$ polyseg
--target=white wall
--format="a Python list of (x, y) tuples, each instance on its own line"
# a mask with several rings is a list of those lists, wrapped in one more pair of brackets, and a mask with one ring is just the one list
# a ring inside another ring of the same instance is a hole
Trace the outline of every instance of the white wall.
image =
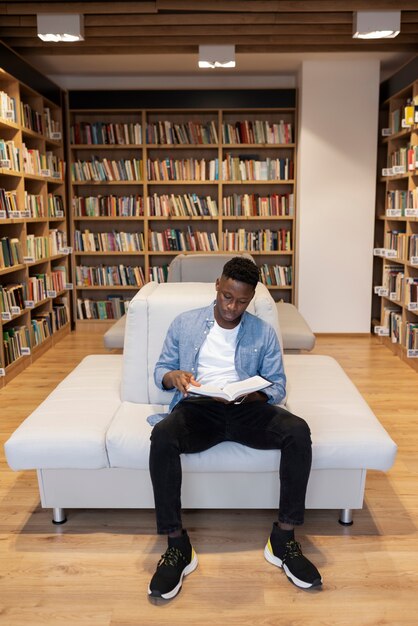
[(298, 195), (298, 307), (315, 333), (367, 333), (370, 329), (374, 221), (375, 205), (379, 78), (379, 61), (373, 60), (306, 61), (302, 63), (299, 79), (299, 98)]

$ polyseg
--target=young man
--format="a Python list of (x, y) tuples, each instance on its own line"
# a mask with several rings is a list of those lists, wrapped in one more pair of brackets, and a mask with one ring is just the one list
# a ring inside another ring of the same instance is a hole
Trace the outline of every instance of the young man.
[[(155, 382), (162, 389), (175, 389), (168, 416), (154, 427), (151, 438), (150, 470), (154, 493), (158, 533), (168, 535), (168, 546), (149, 585), (148, 593), (153, 597), (172, 598), (180, 591), (183, 578), (197, 567), (197, 558), (181, 519), (181, 454), (201, 452), (223, 441), (234, 441), (256, 449), (281, 449), (279, 513), (264, 551), (264, 556), (270, 563), (284, 569), (289, 579), (299, 587), (306, 588), (320, 585), (322, 581), (318, 570), (303, 554), (294, 537), (294, 527), (303, 523), (306, 490), (311, 464), (311, 445), (310, 432), (306, 422), (276, 405), (285, 398), (285, 379), (280, 348), (275, 331), (270, 325), (245, 311), (254, 295), (260, 272), (251, 260), (237, 256), (225, 264), (221, 278), (216, 279), (216, 299), (213, 305), (181, 314), (172, 323), (167, 333), (161, 354), (155, 368)], [(232, 403), (206, 396), (192, 396), (191, 387), (210, 382), (223, 386), (227, 383), (245, 379), (258, 374), (273, 384), (261, 391), (253, 392)]]

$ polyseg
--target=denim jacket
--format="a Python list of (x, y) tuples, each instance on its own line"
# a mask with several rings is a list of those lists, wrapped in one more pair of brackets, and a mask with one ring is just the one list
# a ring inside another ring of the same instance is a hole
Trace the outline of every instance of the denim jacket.
[[(244, 312), (241, 319), (241, 324), (238, 334), (235, 355), (235, 367), (240, 380), (259, 374), (273, 384), (262, 391), (268, 396), (268, 403), (277, 404), (282, 402), (286, 395), (286, 379), (284, 371), (281, 349), (275, 331), (271, 325), (248, 312)], [(154, 374), (155, 383), (160, 389), (164, 389), (162, 382), (164, 375), (168, 372), (175, 370), (183, 370), (197, 374), (199, 351), (210, 329), (214, 323), (214, 304), (210, 306), (185, 312), (176, 317), (169, 327), (159, 359), (156, 364)], [(182, 393), (176, 389), (169, 408), (170, 412), (183, 397)]]

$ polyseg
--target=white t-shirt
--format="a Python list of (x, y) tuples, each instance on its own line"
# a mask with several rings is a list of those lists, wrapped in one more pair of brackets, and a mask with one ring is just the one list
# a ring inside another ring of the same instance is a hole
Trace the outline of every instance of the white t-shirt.
[(214, 323), (201, 347), (199, 354), (198, 363), (197, 380), (203, 384), (211, 383), (223, 388), (226, 384), (238, 381), (239, 378), (235, 368), (235, 354), (237, 337), (240, 326), (239, 323), (234, 329), (225, 329), (220, 327), (215, 320)]

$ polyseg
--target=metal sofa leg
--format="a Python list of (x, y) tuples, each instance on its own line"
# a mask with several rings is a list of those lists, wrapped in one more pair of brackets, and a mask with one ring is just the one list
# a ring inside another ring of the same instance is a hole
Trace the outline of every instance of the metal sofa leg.
[(352, 509), (341, 509), (340, 512), (339, 523), (342, 525), (347, 526), (351, 526), (353, 523), (353, 518)]
[(53, 516), (52, 523), (58, 525), (63, 524), (67, 522), (67, 518), (65, 514), (65, 510), (62, 508), (53, 508)]

